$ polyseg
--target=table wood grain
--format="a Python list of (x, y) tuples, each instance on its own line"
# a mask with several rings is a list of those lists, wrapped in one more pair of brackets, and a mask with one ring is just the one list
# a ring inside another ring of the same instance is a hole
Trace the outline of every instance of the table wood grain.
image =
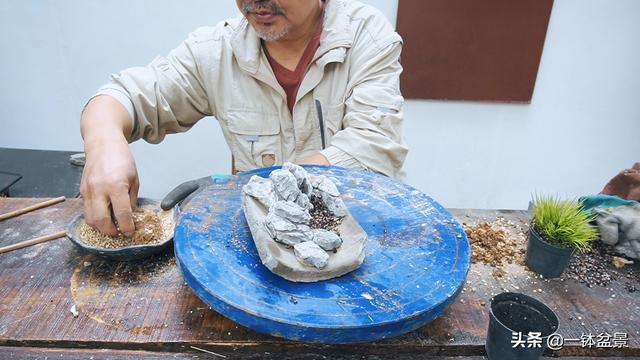
[[(330, 357), (314, 353), (290, 356), (265, 352), (245, 356), (221, 355), (226, 357), (218, 356), (201, 351), (191, 352), (169, 352), (126, 350), (97, 349), (72, 349), (50, 348), (10, 347), (0, 347), (0, 354), (7, 358), (14, 360), (55, 359), (75, 360), (98, 359), (121, 360), (156, 360), (171, 359), (175, 360), (214, 359), (270, 360), (364, 360), (362, 355), (331, 355)], [(363, 357), (378, 360), (486, 360), (486, 356), (437, 356), (421, 355), (399, 356), (389, 355), (387, 356), (379, 356)], [(594, 360), (603, 359), (600, 357), (584, 357), (564, 357), (568, 360)], [(620, 360), (629, 359), (628, 357), (608, 357), (609, 360)], [(540, 360), (548, 360), (553, 358), (544, 356)]]
[[(74, 350), (83, 349), (101, 349), (126, 352), (146, 351), (156, 353), (204, 355), (193, 346), (233, 358), (245, 358), (266, 354), (270, 356), (308, 356), (313, 355), (333, 357), (364, 356), (392, 357), (397, 356), (482, 356), (488, 320), (488, 304), (491, 296), (504, 291), (516, 291), (535, 297), (556, 311), (560, 320), (559, 333), (568, 338), (578, 338), (583, 334), (626, 332), (629, 336), (628, 347), (620, 349), (600, 349), (584, 347), (571, 342), (553, 356), (601, 356), (640, 357), (640, 297), (624, 289), (624, 281), (615, 281), (607, 288), (595, 286), (590, 288), (573, 280), (542, 280), (520, 264), (512, 264), (505, 267), (507, 275), (499, 278), (492, 275), (494, 269), (484, 264), (472, 264), (462, 295), (441, 317), (420, 329), (400, 337), (364, 344), (330, 346), (307, 344), (262, 335), (236, 324), (210, 309), (195, 296), (185, 284), (173, 258), (172, 251), (137, 263), (109, 262), (84, 253), (65, 238), (0, 255), (0, 346), (17, 353), (45, 348)], [(63, 229), (82, 210), (82, 200), (70, 199), (63, 203), (0, 222), (0, 247)], [(516, 226), (526, 227), (530, 217), (526, 211), (507, 211), (451, 209), (458, 221), (470, 224), (502, 218)], [(0, 214), (44, 200), (36, 198), (0, 198)], [(640, 270), (634, 264), (636, 287)], [(75, 305), (79, 314), (76, 318), (70, 310)]]

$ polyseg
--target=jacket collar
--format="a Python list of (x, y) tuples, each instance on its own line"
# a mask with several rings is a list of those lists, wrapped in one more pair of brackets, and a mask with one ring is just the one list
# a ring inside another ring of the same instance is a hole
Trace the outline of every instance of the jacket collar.
[[(325, 65), (330, 62), (343, 62), (346, 55), (346, 48), (351, 47), (353, 41), (351, 36), (350, 21), (349, 16), (346, 12), (346, 0), (326, 0), (323, 28), (320, 40), (320, 45), (314, 57), (314, 61), (318, 61)], [(240, 15), (239, 17), (227, 22), (233, 29), (230, 41), (234, 55), (240, 67), (251, 74), (255, 74), (259, 69), (263, 54), (260, 38), (244, 16)]]

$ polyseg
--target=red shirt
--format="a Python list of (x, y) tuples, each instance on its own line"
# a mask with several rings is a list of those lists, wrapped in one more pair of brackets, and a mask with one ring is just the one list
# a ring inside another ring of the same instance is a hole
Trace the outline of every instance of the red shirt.
[(277, 80), (284, 90), (287, 97), (287, 105), (290, 112), (292, 113), (298, 91), (303, 78), (320, 44), (320, 39), (322, 31), (322, 21), (320, 21), (317, 26), (313, 36), (306, 48), (294, 71), (288, 69), (281, 65), (271, 57), (265, 47), (265, 53)]

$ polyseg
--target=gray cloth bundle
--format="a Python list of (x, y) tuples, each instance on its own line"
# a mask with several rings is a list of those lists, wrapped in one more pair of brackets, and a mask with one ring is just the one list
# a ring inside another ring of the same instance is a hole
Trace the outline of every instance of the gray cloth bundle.
[(591, 210), (597, 215), (596, 222), (598, 226), (601, 238), (604, 243), (614, 246), (616, 251), (631, 258), (640, 259), (640, 203), (629, 204), (610, 208), (596, 207)]

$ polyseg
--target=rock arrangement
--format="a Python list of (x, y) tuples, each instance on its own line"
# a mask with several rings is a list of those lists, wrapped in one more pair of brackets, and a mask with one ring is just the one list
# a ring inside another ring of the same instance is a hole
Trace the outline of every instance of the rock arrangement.
[[(331, 253), (335, 253), (342, 244), (342, 240), (332, 225), (328, 228), (316, 228), (315, 224), (334, 224), (346, 216), (347, 211), (336, 185), (326, 175), (315, 176), (307, 173), (303, 167), (290, 163), (284, 163), (281, 169), (272, 171), (268, 179), (255, 175), (250, 180), (243, 188), (244, 193), (256, 199), (269, 210), (264, 222), (264, 226), (273, 240), (292, 249), (298, 261), (304, 265), (321, 269), (327, 266)], [(335, 219), (314, 219), (313, 214), (328, 214)]]

